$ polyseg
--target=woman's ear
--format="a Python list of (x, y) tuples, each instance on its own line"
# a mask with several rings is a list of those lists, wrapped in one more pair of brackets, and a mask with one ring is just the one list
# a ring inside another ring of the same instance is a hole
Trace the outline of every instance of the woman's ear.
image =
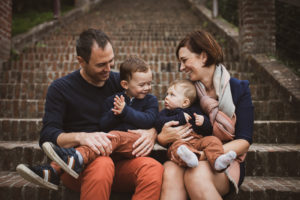
[(202, 52), (200, 55), (200, 57), (204, 64), (206, 64), (207, 58), (207, 53), (203, 51)]
[(120, 83), (123, 89), (127, 90), (128, 88), (128, 82), (126, 80), (122, 80)]
[(190, 106), (190, 100), (187, 98), (185, 98), (182, 105), (183, 108), (186, 108)]

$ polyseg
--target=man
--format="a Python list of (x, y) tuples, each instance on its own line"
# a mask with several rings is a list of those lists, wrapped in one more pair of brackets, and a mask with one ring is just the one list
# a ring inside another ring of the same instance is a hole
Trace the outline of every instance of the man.
[[(81, 192), (81, 199), (87, 200), (96, 199), (109, 199), (111, 188), (115, 191), (126, 192), (134, 192), (132, 199), (159, 199), (162, 180), (163, 166), (152, 158), (142, 156), (148, 155), (154, 145), (156, 137), (155, 129), (145, 130), (137, 130), (131, 131), (141, 135), (139, 139), (133, 145), (135, 149), (132, 153), (137, 157), (130, 160), (114, 160), (109, 156), (112, 150), (112, 145), (106, 134), (99, 129), (99, 121), (101, 112), (101, 106), (105, 98), (121, 91), (120, 80), (119, 74), (115, 72), (111, 72), (111, 69), (114, 65), (114, 53), (110, 40), (106, 34), (101, 31), (93, 29), (89, 29), (81, 33), (76, 45), (77, 58), (82, 68), (74, 72), (53, 82), (50, 86), (47, 93), (45, 109), (45, 114), (43, 120), (43, 128), (41, 132), (40, 146), (45, 142), (50, 142), (61, 147), (66, 148), (78, 146), (87, 146), (100, 155), (104, 155), (97, 158), (90, 164), (86, 167), (77, 180), (64, 172), (60, 178), (65, 185), (71, 189)], [(53, 174), (59, 174), (63, 172), (55, 171), (56, 167), (52, 162), (51, 165)], [(23, 170), (23, 175), (32, 176), (29, 172)], [(31, 170), (34, 172), (44, 179), (43, 175), (34, 170)]]

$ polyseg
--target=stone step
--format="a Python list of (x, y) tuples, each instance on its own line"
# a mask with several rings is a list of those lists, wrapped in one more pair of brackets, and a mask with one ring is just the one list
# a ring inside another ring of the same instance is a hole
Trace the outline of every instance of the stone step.
[[(225, 200), (271, 200), (278, 199), (295, 200), (300, 198), (300, 177), (250, 177), (246, 176), (244, 181), (240, 188), (238, 195), (233, 194), (226, 197)], [(16, 173), (18, 172), (2, 171), (0, 173), (0, 199), (21, 200), (28, 200), (26, 199), (38, 200), (42, 199), (45, 200), (75, 200), (80, 199), (80, 194), (71, 190), (60, 184), (58, 191), (48, 190), (31, 183), (25, 180)], [(131, 200), (131, 195), (127, 193), (118, 193), (112, 192), (110, 200)]]
[(31, 141), (38, 140), (40, 136), (39, 132), (42, 128), (42, 118), (31, 118), (25, 119), (17, 118), (19, 119), (13, 118), (1, 118), (0, 121), (0, 140), (7, 141)]
[[(250, 148), (246, 158), (246, 175), (251, 176), (300, 176), (300, 144), (258, 144), (254, 143)], [(26, 141), (28, 142), (20, 141), (0, 141), (0, 155), (2, 159), (0, 161), (0, 170), (14, 171), (18, 164), (22, 163), (30, 165), (34, 165), (42, 163), (46, 163), (48, 160), (40, 148), (37, 141)], [(166, 159), (166, 151), (158, 145), (156, 145), (154, 150), (150, 156), (153, 157), (159, 161), (163, 163)], [(274, 168), (274, 164), (276, 165)]]
[[(45, 100), (33, 99), (0, 99), (0, 107), (2, 108), (0, 114), (0, 118), (39, 118), (43, 116), (44, 112), (44, 108)], [(254, 109), (254, 115), (256, 120), (288, 120), (299, 119), (299, 114), (294, 111), (292, 106), (286, 103), (279, 100), (271, 100), (267, 101), (253, 101)], [(160, 110), (164, 107), (164, 100), (159, 100)]]
[[(300, 121), (267, 121), (256, 120), (254, 123), (254, 128), (253, 141), (256, 143), (271, 143), (278, 144), (283, 143), (296, 144), (300, 144), (300, 139), (299, 135), (300, 129)], [(39, 133), (42, 127), (42, 118), (30, 118), (26, 119), (18, 118), (0, 118), (0, 140), (7, 141), (31, 141), (39, 139)]]
[[(299, 111), (298, 114), (295, 109), (291, 105), (286, 102), (279, 100), (273, 100), (263, 101), (253, 100), (254, 112), (254, 119), (257, 120), (291, 120), (300, 119), (300, 115)], [(163, 100), (159, 100), (159, 108), (160, 110), (164, 108), (164, 102)]]
[[(40, 100), (45, 99), (47, 90), (50, 83), (0, 83), (0, 99), (38, 99)], [(153, 79), (152, 92), (159, 100), (163, 100), (165, 97), (167, 89), (170, 83), (171, 82), (176, 79), (182, 79), (186, 78), (184, 73), (178, 73), (173, 77), (169, 76), (168, 80), (163, 83), (159, 83), (157, 79)], [(251, 93), (253, 100), (263, 100), (278, 99), (278, 95), (276, 98), (274, 92), (271, 92), (270, 87), (266, 85), (250, 85)]]
[(0, 105), (1, 109), (0, 116), (2, 118), (39, 118), (43, 117), (45, 100), (27, 99), (18, 99), (14, 100), (10, 99), (0, 99)]
[(246, 176), (244, 181), (240, 188), (239, 194), (237, 195), (232, 194), (227, 196), (224, 200), (282, 200), (293, 200), (300, 199), (300, 177), (252, 177)]
[[(34, 200), (38, 200), (42, 199), (47, 200), (47, 199), (52, 200), (73, 200), (80, 199), (80, 194), (77, 192), (71, 190), (66, 187), (61, 183), (58, 191), (50, 190), (44, 188), (29, 182), (25, 180), (16, 172), (4, 171), (0, 171), (0, 199), (19, 200), (26, 200), (30, 199)], [(131, 200), (131, 193), (118, 193), (112, 192), (110, 200)]]

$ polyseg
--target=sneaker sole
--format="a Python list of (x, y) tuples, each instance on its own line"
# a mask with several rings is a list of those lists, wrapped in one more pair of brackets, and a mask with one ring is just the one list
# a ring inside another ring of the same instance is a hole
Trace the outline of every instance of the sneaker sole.
[(21, 177), (30, 182), (46, 188), (48, 189), (57, 190), (58, 190), (58, 186), (47, 181), (46, 181), (36, 174), (26, 166), (23, 164), (19, 164), (16, 169), (16, 170), (19, 174)]
[(57, 163), (63, 170), (76, 179), (78, 179), (79, 175), (78, 173), (77, 173), (66, 164), (54, 150), (51, 144), (52, 143), (46, 142), (44, 143), (43, 143), (42, 147), (44, 151), (49, 158)]

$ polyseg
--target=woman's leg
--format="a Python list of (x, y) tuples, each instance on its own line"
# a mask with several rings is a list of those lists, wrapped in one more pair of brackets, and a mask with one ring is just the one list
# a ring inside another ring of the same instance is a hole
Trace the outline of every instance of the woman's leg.
[(187, 169), (184, 175), (184, 182), (189, 195), (191, 199), (212, 200), (221, 200), (223, 195), (227, 194), (229, 192), (230, 186), (229, 181), (225, 173), (221, 173), (215, 172), (212, 169), (210, 165), (207, 161), (200, 161), (198, 166), (195, 168), (191, 168)]
[(163, 183), (162, 184), (161, 200), (171, 200), (169, 199), (176, 200), (183, 200), (187, 199), (187, 195), (186, 190), (184, 184), (184, 177), (185, 169), (178, 166), (178, 165), (171, 161), (167, 161), (164, 165)]

